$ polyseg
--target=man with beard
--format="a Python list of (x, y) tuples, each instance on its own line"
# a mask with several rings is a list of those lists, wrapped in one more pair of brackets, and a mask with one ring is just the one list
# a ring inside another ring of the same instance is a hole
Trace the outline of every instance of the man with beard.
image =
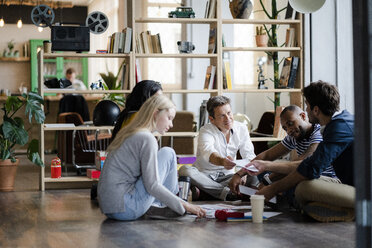
[[(336, 87), (322, 81), (318, 81), (309, 85), (303, 89), (303, 94), (305, 98), (306, 110), (310, 123), (319, 123), (322, 127), (322, 132), (323, 140), (318, 146), (312, 155), (302, 161), (297, 168), (297, 169), (282, 179), (260, 189), (257, 193), (263, 195), (268, 200), (280, 192), (283, 192), (297, 185), (295, 193), (296, 200), (300, 205), (305, 213), (311, 217), (321, 222), (342, 221), (350, 221), (354, 219), (355, 192), (353, 172), (353, 153), (354, 131), (354, 117), (346, 109), (339, 113), (340, 96)], [(336, 182), (325, 177), (319, 177), (328, 165), (332, 165), (341, 183)]]
[[(209, 116), (210, 123), (206, 124), (200, 129), (198, 138), (197, 155), (197, 159), (193, 166), (184, 165), (179, 170), (179, 176), (189, 176), (191, 179), (191, 185), (196, 187), (200, 190), (215, 198), (223, 200), (237, 200), (236, 195), (231, 194), (228, 184), (231, 178), (234, 174), (234, 168), (236, 164), (233, 161), (236, 157), (238, 150), (243, 158), (251, 160), (255, 157), (253, 145), (250, 138), (247, 126), (238, 122), (234, 122), (233, 116), (230, 104), (230, 99), (224, 96), (216, 96), (210, 98), (207, 103), (207, 109)], [(245, 183), (250, 186), (256, 186), (258, 182), (257, 176), (249, 176)], [(193, 201), (197, 197), (193, 191)]]
[[(287, 132), (287, 136), (282, 141), (271, 148), (261, 153), (251, 162), (260, 172), (269, 171), (274, 173), (264, 175), (261, 183), (259, 189), (264, 185), (269, 185), (273, 182), (294, 171), (301, 162), (304, 159), (311, 155), (316, 149), (318, 145), (322, 140), (319, 124), (311, 124), (308, 119), (304, 111), (296, 105), (289, 105), (281, 113), (280, 118), (283, 129)], [(230, 188), (235, 192), (239, 192), (239, 186), (241, 183), (241, 176), (245, 174), (244, 169), (236, 173), (229, 183)], [(291, 160), (294, 161), (289, 163), (287, 161), (274, 161), (290, 153), (294, 149), (296, 152), (297, 156)], [(330, 165), (322, 172), (322, 176), (334, 178), (336, 177), (332, 166)]]

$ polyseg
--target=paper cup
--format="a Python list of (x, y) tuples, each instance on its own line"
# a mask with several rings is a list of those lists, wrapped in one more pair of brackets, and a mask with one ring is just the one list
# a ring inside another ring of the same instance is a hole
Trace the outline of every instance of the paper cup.
[(252, 211), (252, 222), (255, 223), (262, 223), (263, 221), (263, 215), (264, 203), (264, 199), (265, 199), (263, 195), (251, 195), (250, 199), (251, 203)]

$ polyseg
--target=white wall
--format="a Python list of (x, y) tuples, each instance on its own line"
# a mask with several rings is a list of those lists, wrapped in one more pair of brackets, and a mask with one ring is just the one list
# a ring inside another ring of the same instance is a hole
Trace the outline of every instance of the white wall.
[(322, 8), (310, 16), (306, 15), (305, 40), (307, 48), (305, 56), (306, 60), (305, 73), (305, 83), (306, 85), (313, 81), (322, 80), (334, 84), (338, 87), (341, 97), (341, 109), (347, 109), (354, 114), (353, 65), (353, 53), (352, 30), (352, 0), (327, 0)]
[[(37, 27), (33, 25), (29, 24), (25, 25), (25, 23), (21, 29), (17, 28), (16, 24), (6, 24), (6, 22), (4, 27), (0, 28), (0, 52), (2, 57), (3, 50), (7, 48), (7, 43), (13, 39), (15, 43), (15, 50), (20, 50), (20, 56), (24, 56), (22, 47), (24, 43), (29, 42), (30, 39), (50, 39), (50, 28), (45, 28), (42, 32), (38, 32)], [(8, 62), (0, 61), (0, 89), (10, 89), (12, 93), (19, 93), (18, 89), (22, 84), (30, 89), (30, 62)]]

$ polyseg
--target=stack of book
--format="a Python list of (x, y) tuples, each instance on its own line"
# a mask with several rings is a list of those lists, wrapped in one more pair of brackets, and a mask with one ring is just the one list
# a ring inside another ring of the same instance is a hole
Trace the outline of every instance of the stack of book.
[(160, 35), (159, 33), (154, 35), (152, 35), (150, 31), (144, 31), (139, 34), (136, 34), (136, 52), (139, 53), (163, 53), (161, 44)]
[(132, 29), (128, 27), (127, 27), (122, 30), (122, 32), (116, 32), (112, 34), (112, 35), (108, 37), (108, 45), (107, 49), (108, 53), (129, 53), (131, 50), (132, 33)]

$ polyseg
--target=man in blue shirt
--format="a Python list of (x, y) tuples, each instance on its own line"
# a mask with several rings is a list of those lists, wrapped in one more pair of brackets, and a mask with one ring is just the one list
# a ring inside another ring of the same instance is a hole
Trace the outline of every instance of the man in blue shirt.
[[(323, 222), (338, 221), (349, 221), (354, 219), (355, 188), (353, 178), (353, 152), (354, 130), (354, 117), (347, 111), (337, 112), (339, 109), (340, 96), (336, 87), (322, 81), (318, 81), (309, 85), (303, 89), (308, 117), (311, 123), (319, 123), (322, 127), (323, 142), (320, 143), (314, 153), (300, 163), (297, 169), (282, 179), (260, 189), (256, 194), (262, 194), (268, 200), (277, 194), (297, 185), (295, 196), (297, 201), (308, 215), (317, 220)], [(327, 180), (327, 177), (320, 177), (321, 173), (330, 165), (332, 165), (341, 183), (338, 183), (333, 180)]]

